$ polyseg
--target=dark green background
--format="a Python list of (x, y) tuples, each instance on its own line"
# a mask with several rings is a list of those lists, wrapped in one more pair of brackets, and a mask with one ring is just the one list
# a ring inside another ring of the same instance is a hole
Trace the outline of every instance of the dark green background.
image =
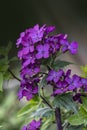
[(58, 29), (59, 32), (64, 32), (68, 33), (69, 31), (70, 35), (72, 33), (72, 29), (73, 27), (79, 29), (79, 28), (83, 29), (86, 25), (87, 28), (87, 1), (85, 0), (1, 0), (0, 3), (0, 45), (3, 44), (5, 44), (6, 45), (9, 40), (16, 42), (16, 40), (18, 37), (20, 32), (25, 30), (25, 28), (32, 26), (37, 23), (41, 24), (41, 25), (45, 23), (48, 24), (56, 25)]

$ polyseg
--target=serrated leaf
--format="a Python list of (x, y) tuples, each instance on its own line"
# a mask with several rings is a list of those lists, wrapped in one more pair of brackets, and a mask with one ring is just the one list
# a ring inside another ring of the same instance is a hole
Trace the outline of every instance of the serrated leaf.
[(87, 127), (86, 127), (81, 130), (87, 130)]
[(0, 71), (3, 72), (7, 71), (7, 70), (9, 67), (9, 65), (7, 64), (2, 65), (4, 66), (0, 66)]
[(7, 54), (8, 54), (12, 47), (12, 42), (10, 41), (7, 46), (6, 48)]
[(83, 126), (70, 126), (65, 130), (82, 130)]
[(83, 97), (82, 95), (81, 100), (82, 98), (82, 104), (85, 110), (87, 111), (87, 97)]
[(3, 58), (1, 59), (0, 60), (0, 70), (1, 72), (5, 72), (8, 68), (9, 66), (9, 62), (7, 58)]
[(0, 46), (0, 55), (7, 57), (10, 50), (11, 50), (12, 46), (12, 42), (9, 42), (7, 46), (7, 47), (2, 46), (1, 48)]
[(18, 117), (22, 116), (26, 114), (30, 114), (32, 112), (37, 109), (38, 105), (38, 102), (36, 102), (32, 100), (30, 101), (29, 102), (29, 103), (20, 110), (17, 115)]
[(5, 47), (0, 47), (0, 55), (1, 55), (5, 56), (6, 54), (6, 52), (5, 49), (6, 51)]
[(87, 113), (85, 109), (81, 106), (79, 111), (78, 114), (74, 115), (71, 116), (68, 120), (71, 125), (75, 125), (76, 126), (84, 124), (84, 125), (87, 124)]
[(47, 65), (51, 65), (51, 64), (53, 60), (52, 56), (51, 56), (48, 58), (43, 60), (42, 63), (42, 64), (46, 66)]
[(51, 110), (49, 107), (44, 107), (46, 108), (39, 108), (30, 116), (33, 117), (40, 117), (40, 118), (52, 116), (53, 114), (52, 108)]
[(58, 69), (66, 67), (66, 66), (74, 63), (66, 61), (57, 60), (52, 64), (52, 68), (56, 70), (58, 70)]
[(9, 60), (10, 62), (17, 61), (19, 59), (16, 57), (17, 56), (13, 57), (10, 59)]
[(9, 80), (11, 78), (11, 74), (7, 71), (3, 73), (3, 79), (5, 80)]
[(42, 87), (46, 87), (47, 83), (46, 78), (48, 76), (45, 75), (41, 80), (39, 86)]
[(80, 66), (81, 70), (82, 70), (83, 74), (82, 76), (86, 78), (87, 76), (87, 66)]
[(60, 107), (64, 108), (68, 110), (74, 110), (72, 111), (77, 112), (76, 108), (76, 104), (74, 102), (72, 98), (72, 95), (69, 93), (65, 93), (67, 94), (58, 95), (54, 98), (53, 105), (56, 107)]
[(47, 119), (41, 127), (41, 130), (47, 130), (47, 129), (52, 123), (52, 119), (50, 118), (48, 119)]
[(0, 71), (0, 91), (3, 91), (3, 87), (2, 89), (3, 85), (3, 75)]

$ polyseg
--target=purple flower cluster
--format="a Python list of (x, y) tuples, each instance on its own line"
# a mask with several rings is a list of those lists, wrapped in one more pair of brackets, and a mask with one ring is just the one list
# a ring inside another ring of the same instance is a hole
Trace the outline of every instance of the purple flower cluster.
[(71, 70), (67, 70), (66, 74), (61, 68), (60, 70), (56, 71), (55, 70), (51, 70), (48, 74), (47, 78), (46, 79), (48, 82), (49, 85), (50, 83), (53, 87), (53, 94), (51, 95), (55, 95), (53, 96), (60, 94), (65, 93), (69, 91), (74, 91), (78, 89), (79, 88), (83, 88), (86, 92), (87, 90), (87, 79), (86, 78), (82, 78), (75, 74), (71, 76)]
[(22, 130), (40, 130), (41, 124), (41, 120), (35, 121), (37, 120), (34, 120), (26, 126), (23, 126)]
[[(45, 59), (46, 60), (52, 55), (56, 54), (59, 50), (60, 51), (63, 53), (67, 52), (65, 51), (69, 51), (73, 54), (76, 54), (78, 46), (79, 45), (75, 42), (71, 42), (71, 44), (69, 43), (67, 39), (67, 35), (65, 34), (50, 35), (48, 34), (52, 32), (56, 29), (55, 28), (54, 26), (48, 26), (44, 25), (41, 27), (40, 28), (38, 24), (32, 28), (26, 29), (24, 33), (23, 31), (20, 35), (19, 39), (17, 41), (16, 45), (21, 48), (18, 53), (18, 57), (22, 62), (22, 67), (20, 75), (21, 75), (21, 86), (18, 94), (19, 98), (20, 99), (25, 96), (28, 99), (26, 100), (30, 100), (35, 95), (38, 93), (38, 83), (40, 80), (39, 76), (40, 68), (41, 65), (43, 60)], [(59, 80), (57, 78), (53, 80)], [(55, 78), (55, 73), (54, 76)], [(61, 75), (60, 73), (59, 75)]]

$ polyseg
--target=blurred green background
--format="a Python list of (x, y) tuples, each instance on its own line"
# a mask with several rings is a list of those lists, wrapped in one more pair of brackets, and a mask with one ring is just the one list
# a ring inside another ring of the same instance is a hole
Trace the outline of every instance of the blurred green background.
[[(4, 45), (6, 48), (9, 41), (12, 41), (13, 45), (13, 47), (10, 53), (10, 57), (17, 55), (17, 51), (15, 43), (16, 43), (16, 39), (19, 37), (19, 33), (25, 30), (25, 29), (35, 25), (37, 23), (41, 25), (45, 24), (50, 25), (55, 25), (56, 27), (56, 32), (59, 33), (65, 33), (69, 34), (69, 39), (73, 41), (73, 39), (79, 43), (79, 51), (77, 55), (73, 57), (72, 56), (68, 54), (63, 57), (60, 57), (63, 59), (70, 60), (78, 63), (78, 65), (83, 65), (87, 64), (86, 56), (87, 48), (87, 1), (85, 0), (13, 0), (15, 1), (9, 0), (1, 0), (0, 3), (0, 47)], [(19, 82), (15, 82), (13, 78), (8, 85), (8, 81), (5, 81), (4, 86), (4, 91), (0, 93), (0, 130), (19, 130), (21, 127), (25, 119), (19, 118), (17, 118), (17, 112), (20, 108), (23, 105), (18, 101), (17, 97), (17, 93)], [(69, 66), (74, 69), (74, 72), (80, 73), (80, 68), (77, 66), (73, 66), (75, 67)], [(11, 65), (11, 68), (14, 69), (14, 73), (16, 68), (17, 70), (18, 62), (16, 62), (16, 63)]]

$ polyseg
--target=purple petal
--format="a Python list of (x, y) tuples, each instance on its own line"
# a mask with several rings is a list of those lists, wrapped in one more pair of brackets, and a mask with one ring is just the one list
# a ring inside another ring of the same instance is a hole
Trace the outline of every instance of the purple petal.
[(32, 92), (33, 94), (37, 94), (38, 92), (38, 87), (34, 87)]
[(27, 126), (23, 126), (22, 129), (23, 130), (27, 130)]
[(25, 90), (23, 90), (22, 95), (23, 93), (23, 97), (24, 95), (28, 101), (29, 100), (33, 98), (32, 92), (31, 94), (29, 91)]
[(33, 29), (37, 31), (39, 30), (39, 26), (40, 25), (36, 24)]
[(43, 51), (43, 45), (38, 45), (36, 48), (37, 51), (39, 52)]
[(77, 42), (73, 42), (68, 46), (70, 47), (68, 47), (70, 51), (72, 54), (76, 54), (77, 52), (78, 47), (78, 43)]
[(46, 35), (50, 33), (51, 32), (52, 32), (55, 30), (55, 26), (50, 26), (46, 27), (46, 32), (45, 30)]
[(30, 64), (30, 59), (26, 60), (23, 64), (23, 65), (22, 69), (26, 67)]
[(37, 59), (40, 59), (44, 56), (40, 53), (37, 53), (36, 56)]
[(71, 91), (75, 89), (76, 87), (72, 84), (68, 86), (68, 89)]
[(58, 89), (53, 93), (54, 95), (58, 94), (62, 94), (64, 92), (60, 89)]
[(44, 58), (48, 58), (49, 56), (49, 52), (45, 52), (43, 55)]
[(18, 40), (17, 38), (17, 43), (16, 44), (18, 48), (20, 44), (21, 44), (22, 40), (21, 38), (20, 38)]
[(49, 44), (44, 44), (43, 49), (44, 51), (48, 51), (50, 47)]
[(30, 46), (29, 50), (31, 51), (29, 52), (33, 52), (34, 50), (34, 46)]
[(22, 95), (23, 89), (20, 89), (18, 93), (18, 97), (20, 101), (23, 97), (23, 93)]

